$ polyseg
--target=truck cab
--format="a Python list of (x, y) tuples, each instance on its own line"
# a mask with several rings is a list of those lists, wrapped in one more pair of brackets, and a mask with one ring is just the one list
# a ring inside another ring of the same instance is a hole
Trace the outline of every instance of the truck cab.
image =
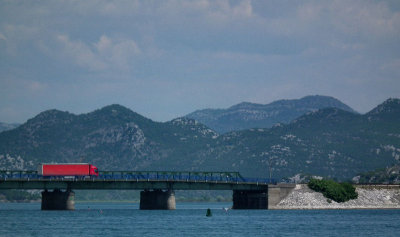
[(89, 171), (89, 175), (92, 176), (99, 176), (99, 172), (97, 167), (93, 165), (90, 165)]

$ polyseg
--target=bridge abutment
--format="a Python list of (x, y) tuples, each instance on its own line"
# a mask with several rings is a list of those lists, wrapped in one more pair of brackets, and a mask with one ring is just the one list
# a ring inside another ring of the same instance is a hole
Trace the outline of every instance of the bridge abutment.
[(234, 190), (233, 193), (233, 209), (268, 209), (268, 194), (267, 190), (260, 191), (248, 190)]
[(159, 189), (158, 189), (151, 191), (147, 190), (141, 191), (140, 196), (140, 209), (143, 210), (175, 210), (176, 208), (175, 194), (173, 190), (170, 189), (166, 191), (163, 191)]
[(277, 185), (270, 184), (267, 189), (263, 190), (233, 190), (233, 209), (278, 209), (277, 206), (281, 200), (285, 198), (295, 188), (295, 184), (275, 184)]
[(290, 194), (294, 189), (296, 185), (294, 184), (288, 184), (280, 183), (282, 184), (273, 185), (269, 185), (268, 188), (268, 209), (279, 209), (277, 206), (281, 200), (282, 200)]
[(42, 197), (41, 210), (74, 210), (75, 208), (75, 204), (74, 200), (75, 194), (72, 190), (68, 190), (64, 192), (59, 189), (55, 189), (52, 193), (47, 190), (43, 191), (42, 193)]

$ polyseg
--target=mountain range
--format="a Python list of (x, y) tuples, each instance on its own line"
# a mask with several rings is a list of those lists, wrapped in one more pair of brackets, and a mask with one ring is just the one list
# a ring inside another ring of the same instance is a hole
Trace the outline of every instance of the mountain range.
[(374, 183), (383, 184), (381, 183), (388, 184), (400, 184), (400, 164), (396, 164), (392, 166), (390, 166), (373, 171), (362, 173), (356, 176), (352, 179), (353, 182), (361, 184)]
[(110, 105), (90, 113), (78, 115), (56, 110), (42, 112), (17, 128), (0, 133), (0, 169), (35, 169), (38, 164), (46, 162), (86, 162), (95, 164), (101, 170), (171, 170), (216, 171), (238, 171), (249, 177), (267, 177), (271, 176), (276, 178), (291, 177), (301, 173), (332, 177), (342, 180), (351, 178), (358, 174), (398, 163), (400, 159), (400, 99), (389, 99), (363, 116), (349, 109), (327, 108), (316, 110), (306, 113), (286, 124), (279, 123), (269, 128), (258, 128), (229, 132), (221, 135), (196, 120), (184, 117), (167, 122), (155, 122), (119, 105)]
[(353, 109), (333, 97), (315, 95), (317, 96), (307, 96), (300, 99), (288, 100), (280, 100), (267, 104), (260, 104), (245, 102), (232, 106), (226, 109), (208, 109), (198, 110), (185, 116), (200, 122), (221, 134), (228, 132), (253, 128), (269, 128), (278, 123), (288, 123), (300, 116), (306, 113), (318, 110), (324, 108), (338, 108), (350, 112), (356, 113)]

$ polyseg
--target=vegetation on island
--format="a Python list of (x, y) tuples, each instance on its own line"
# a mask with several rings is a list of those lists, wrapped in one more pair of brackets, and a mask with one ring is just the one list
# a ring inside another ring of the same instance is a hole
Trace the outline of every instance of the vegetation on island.
[(353, 186), (349, 183), (338, 183), (332, 180), (321, 179), (311, 179), (308, 184), (308, 187), (315, 191), (320, 192), (327, 198), (335, 201), (341, 203), (339, 202), (344, 202), (348, 201), (352, 199), (356, 199), (358, 198), (358, 194)]

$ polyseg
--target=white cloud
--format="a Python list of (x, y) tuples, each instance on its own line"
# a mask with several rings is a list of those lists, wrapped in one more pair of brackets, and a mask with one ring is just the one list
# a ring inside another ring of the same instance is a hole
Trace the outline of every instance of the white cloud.
[(78, 40), (71, 40), (67, 35), (57, 35), (57, 41), (62, 45), (62, 53), (78, 65), (82, 67), (93, 71), (116, 70), (128, 70), (134, 57), (140, 54), (141, 51), (134, 40), (126, 39), (112, 39), (105, 35), (101, 36), (98, 42), (88, 44)]
[(68, 36), (64, 35), (58, 35), (57, 38), (58, 42), (60, 42), (62, 47), (63, 47), (61, 53), (61, 57), (65, 56), (74, 62), (78, 65), (85, 68), (96, 71), (99, 70), (103, 70), (107, 68), (107, 64), (104, 63), (89, 46), (84, 43), (80, 41), (74, 41), (70, 40)]
[(235, 5), (232, 9), (232, 13), (237, 16), (252, 17), (253, 15), (252, 5), (250, 0), (240, 2), (236, 7)]

